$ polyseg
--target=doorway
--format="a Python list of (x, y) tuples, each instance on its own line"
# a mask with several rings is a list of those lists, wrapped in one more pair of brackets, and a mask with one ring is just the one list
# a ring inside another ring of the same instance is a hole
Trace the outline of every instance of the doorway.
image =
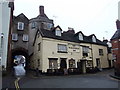
[(99, 69), (100, 67), (101, 69), (100, 58), (96, 58), (96, 65)]
[(61, 70), (62, 69), (66, 69), (67, 67), (66, 58), (61, 58), (60, 61), (61, 59), (60, 65)]

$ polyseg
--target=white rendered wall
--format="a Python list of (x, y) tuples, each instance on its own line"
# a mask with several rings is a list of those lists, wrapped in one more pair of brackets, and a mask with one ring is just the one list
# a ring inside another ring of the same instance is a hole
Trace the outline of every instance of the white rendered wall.
[[(8, 6), (9, 2), (0, 2), (0, 50), (1, 62), (2, 60), (1, 65), (4, 65), (6, 69), (7, 58), (7, 54), (8, 44), (8, 35), (9, 31), (10, 19), (10, 8)], [(2, 38), (1, 37), (1, 33), (3, 33), (3, 42), (1, 42)], [(2, 48), (1, 46), (2, 44)]]
[(119, 0), (118, 7), (118, 18), (120, 22), (120, 2)]

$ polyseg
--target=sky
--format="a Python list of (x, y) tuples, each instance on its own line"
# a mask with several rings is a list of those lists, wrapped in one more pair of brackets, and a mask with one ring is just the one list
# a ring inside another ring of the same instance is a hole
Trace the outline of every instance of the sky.
[(20, 14), (20, 13), (24, 13), (29, 19), (33, 18), (39, 15), (39, 6), (43, 4), (45, 13), (49, 18), (54, 20), (54, 22), (55, 26), (59, 25), (62, 29), (63, 31), (67, 31), (68, 29), (68, 27), (74, 28), (75, 32), (82, 31), (84, 35), (88, 35), (95, 34), (98, 39), (103, 40), (103, 36), (106, 39), (110, 40), (111, 36), (112, 37), (116, 30), (116, 21), (118, 18), (118, 3), (120, 0), (15, 0), (15, 6), (14, 15), (16, 16)]

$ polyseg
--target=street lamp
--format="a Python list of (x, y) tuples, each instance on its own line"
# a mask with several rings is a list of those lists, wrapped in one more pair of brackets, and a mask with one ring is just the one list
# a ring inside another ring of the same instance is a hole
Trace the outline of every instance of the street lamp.
[(0, 65), (1, 67), (1, 62), (2, 58), (0, 55)]

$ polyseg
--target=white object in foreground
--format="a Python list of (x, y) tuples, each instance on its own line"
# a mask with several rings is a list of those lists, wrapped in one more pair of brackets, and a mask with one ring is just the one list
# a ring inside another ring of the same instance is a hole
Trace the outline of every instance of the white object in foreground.
[(24, 76), (26, 72), (22, 64), (18, 64), (20, 65), (14, 66), (15, 74), (15, 76), (19, 77)]

